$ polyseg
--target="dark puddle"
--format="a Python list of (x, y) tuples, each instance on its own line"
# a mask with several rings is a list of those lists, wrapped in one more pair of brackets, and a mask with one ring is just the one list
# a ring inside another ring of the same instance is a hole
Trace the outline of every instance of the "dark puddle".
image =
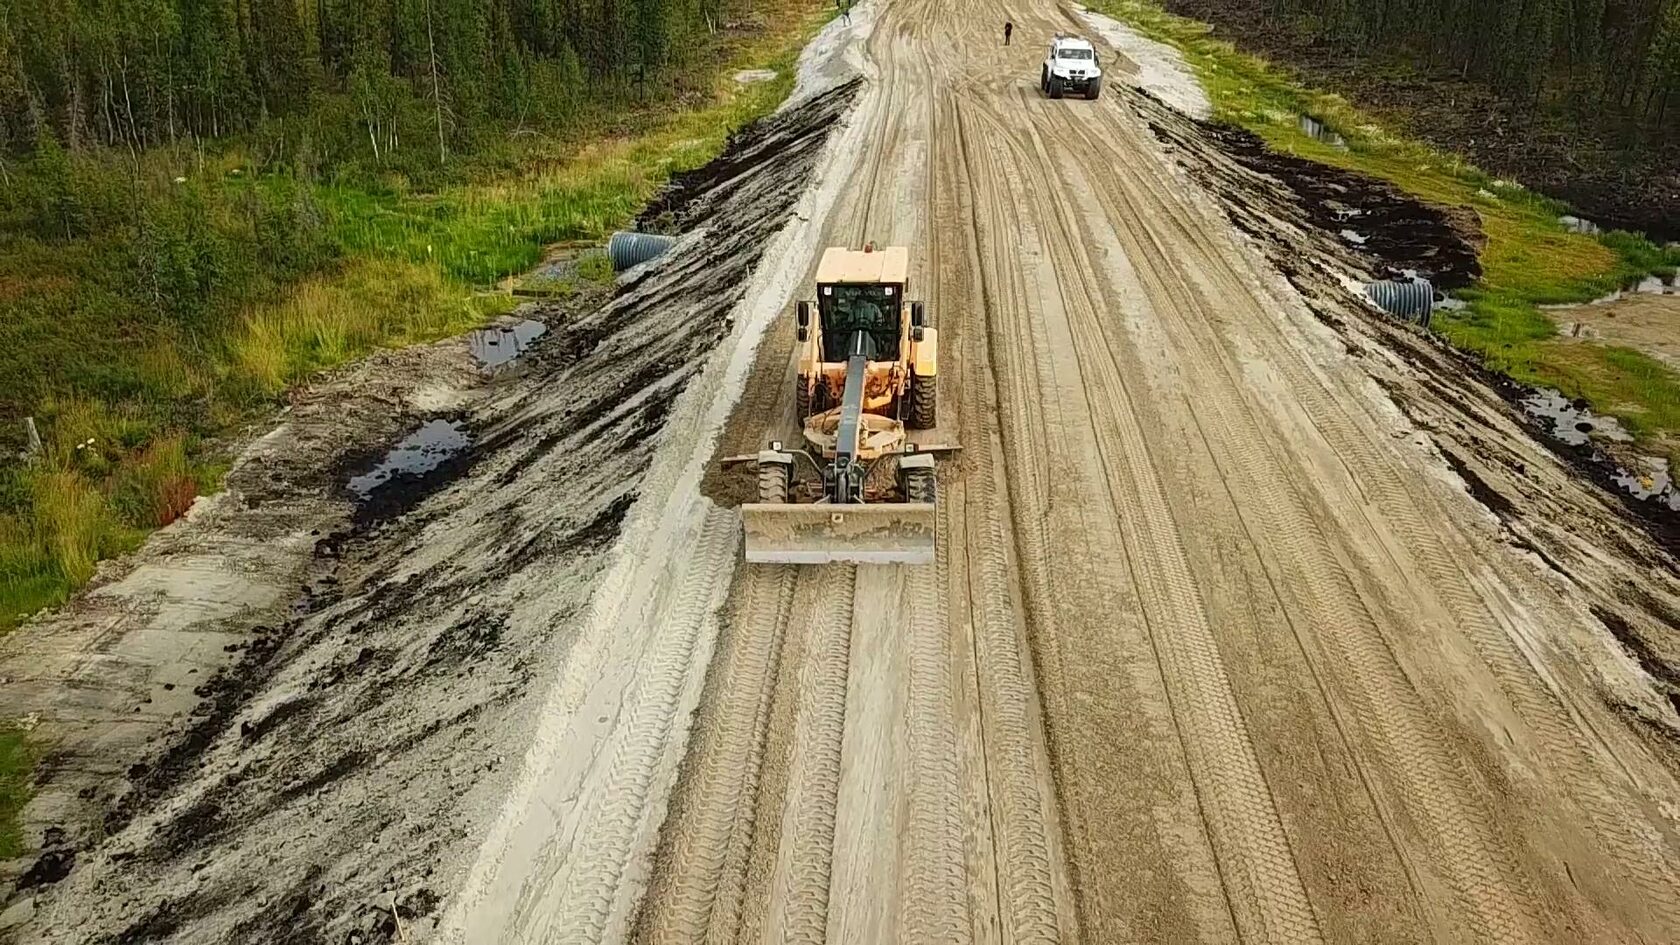
[(1633, 439), (1614, 419), (1594, 414), (1582, 400), (1570, 400), (1557, 391), (1541, 389), (1532, 391), (1518, 402), (1522, 410), (1552, 439), (1581, 453), (1588, 461), (1602, 469), (1607, 480), (1630, 498), (1671, 511), (1680, 511), (1680, 493), (1676, 490), (1667, 459), (1634, 454), (1635, 470), (1623, 465), (1626, 460), (1611, 457), (1594, 445), (1594, 440), (1627, 443)]
[(1330, 145), (1339, 150), (1347, 150), (1347, 143), (1345, 139), (1320, 119), (1309, 115), (1301, 115), (1299, 119), (1299, 126), (1301, 131), (1316, 140)]
[(473, 356), (485, 367), (495, 367), (508, 363), (523, 354), (535, 340), (541, 337), (547, 330), (547, 326), (538, 320), (526, 319), (513, 325), (492, 327), (472, 332), (469, 338), (469, 348)]
[(369, 500), (377, 490), (403, 478), (418, 478), (430, 473), (468, 446), (471, 440), (460, 422), (443, 419), (433, 419), (399, 442), (372, 470), (349, 479), (348, 488), (361, 500)]
[(395, 518), (460, 473), (470, 456), (471, 436), (460, 420), (440, 418), (428, 421), (393, 447), (372, 468), (349, 479), (346, 487), (359, 503), (355, 517), (359, 525)]

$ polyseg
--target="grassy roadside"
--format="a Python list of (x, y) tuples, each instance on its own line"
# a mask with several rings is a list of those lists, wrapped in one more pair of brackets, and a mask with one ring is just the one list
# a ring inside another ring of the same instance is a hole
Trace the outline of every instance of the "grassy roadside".
[(21, 728), (9, 724), (0, 727), (0, 859), (8, 859), (24, 853), (24, 846), (16, 816), (29, 797), (29, 781), (36, 754)]
[[(92, 576), (98, 560), (135, 549), (150, 530), (179, 518), (198, 494), (214, 490), (227, 467), (229, 444), (271, 411), (285, 391), (319, 371), (386, 347), (430, 341), (464, 331), (513, 306), (512, 298), (485, 290), (503, 277), (528, 270), (555, 240), (595, 240), (628, 223), (672, 173), (702, 165), (721, 151), (729, 132), (774, 109), (793, 90), (798, 53), (833, 12), (823, 0), (769, 0), (754, 7), (768, 25), (719, 40), (672, 101), (615, 112), (563, 136), (529, 135), (458, 167), (450, 184), (420, 190), (396, 175), (362, 185), (258, 172), (237, 141), (218, 155), (139, 155), (130, 179), (112, 178), (99, 163), (60, 156), (62, 185), (41, 203), (64, 228), (63, 238), (33, 239), (8, 226), (6, 201), (0, 200), (0, 489), (0, 634), (39, 609), (59, 604)], [(29, 773), (41, 749), (21, 729), (0, 722), (0, 859), (21, 853), (17, 817), (28, 797)], [(20, 417), (34, 417), (43, 443), (31, 462), (18, 461)], [(138, 220), (106, 231), (91, 221), (107, 203)], [(745, 68), (775, 70), (773, 80), (741, 85), (732, 76)]]
[[(0, 224), (46, 218), (50, 238), (0, 225), (0, 490), (0, 633), (41, 607), (56, 605), (90, 577), (98, 560), (134, 549), (150, 529), (176, 519), (199, 493), (215, 489), (226, 464), (225, 443), (269, 410), (286, 389), (319, 371), (380, 348), (433, 340), (473, 327), (512, 306), (512, 299), (484, 289), (539, 262), (545, 243), (598, 239), (628, 222), (671, 173), (701, 165), (718, 153), (730, 131), (774, 108), (791, 91), (798, 51), (833, 10), (819, 0), (769, 0), (754, 7), (766, 26), (718, 38), (668, 101), (606, 110), (563, 132), (513, 135), (450, 168), (444, 185), (421, 189), (396, 173), (374, 180), (258, 171), (250, 142), (231, 142), (212, 155), (184, 150), (133, 157), (51, 154), (34, 176), (38, 199), (0, 208)], [(44, 446), (31, 463), (17, 462), (23, 416), (34, 416)], [(774, 69), (774, 80), (742, 85), (732, 75), (744, 68)]]
[[(1622, 421), (1651, 451), (1680, 459), (1680, 375), (1650, 356), (1628, 348), (1562, 340), (1540, 305), (1584, 302), (1599, 298), (1648, 273), (1671, 273), (1680, 263), (1680, 251), (1660, 249), (1638, 235), (1618, 232), (1589, 236), (1569, 232), (1557, 220), (1568, 208), (1511, 182), (1494, 180), (1459, 157), (1392, 135), (1341, 97), (1304, 86), (1281, 69), (1213, 37), (1207, 24), (1172, 15), (1148, 0), (1086, 0), (1090, 9), (1128, 24), (1147, 37), (1177, 47), (1206, 89), (1216, 118), (1251, 130), (1277, 150), (1378, 177), (1435, 204), (1470, 207), (1479, 215), (1488, 241), (1482, 252), (1483, 280), (1459, 295), (1469, 304), (1461, 311), (1437, 313), (1435, 327), (1454, 344), (1481, 357), (1489, 367), (1526, 383), (1555, 387)], [(1299, 127), (1303, 114), (1316, 118), (1345, 138), (1345, 148), (1313, 137)]]

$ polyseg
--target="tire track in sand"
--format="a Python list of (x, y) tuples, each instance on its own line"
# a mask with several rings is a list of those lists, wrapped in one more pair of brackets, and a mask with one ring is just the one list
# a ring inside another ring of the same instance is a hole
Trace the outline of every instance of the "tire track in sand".
[[(616, 741), (605, 777), (596, 781), (574, 837), (590, 837), (589, 850), (574, 849), (565, 862), (567, 872), (560, 897), (561, 908), (551, 921), (543, 911), (526, 912), (538, 926), (521, 923), (516, 932), (527, 940), (553, 940), (570, 945), (592, 945), (606, 938), (610, 922), (625, 915), (639, 891), (622, 882), (639, 853), (635, 846), (646, 816), (663, 813), (663, 803), (653, 812), (647, 802), (666, 755), (672, 732), (687, 719), (679, 719), (678, 703), (692, 671), (695, 647), (704, 623), (715, 618), (717, 589), (724, 575), (710, 565), (732, 559), (723, 550), (739, 540), (735, 517), (727, 510), (714, 507), (707, 512), (696, 552), (679, 586), (669, 622), (657, 636), (653, 651), (637, 674), (636, 694), (629, 719), (615, 731)], [(528, 885), (526, 895), (540, 890)]]
[[(1101, 336), (1100, 297), (1089, 283), (1095, 268), (1086, 255), (1064, 195), (1047, 190), (1037, 195), (1045, 223), (1060, 232), (1062, 240), (1047, 243), (1060, 258), (1061, 291), (1080, 369), (1086, 376), (1087, 404), (1098, 449), (1108, 470), (1112, 505), (1120, 514), (1132, 579), (1145, 603), (1145, 617), (1167, 688), (1235, 916), (1245, 940), (1300, 943), (1321, 940), (1318, 926), (1221, 656), (1141, 431), (1125, 376)], [(1035, 129), (1026, 125), (1021, 158), (1047, 169), (1054, 166)], [(1009, 144), (1018, 132), (991, 117), (991, 140)]]
[(824, 593), (819, 594), (811, 637), (801, 672), (797, 735), (790, 767), (788, 795), (771, 894), (766, 941), (794, 945), (822, 945), (826, 941), (829, 895), (849, 668), (856, 566), (829, 565), (823, 568)]
[(1179, 350), (1191, 356), (1175, 358), (1200, 396), (1186, 403), (1225, 479), (1245, 483), (1238, 506), (1266, 554), (1262, 555), (1293, 610), (1306, 616), (1306, 625), (1320, 630), (1301, 643), (1309, 654), (1322, 653), (1318, 663), (1328, 677), (1340, 680), (1339, 701), (1351, 702), (1368, 741), (1383, 747), (1378, 760), (1420, 820), (1437, 851), (1434, 863), (1445, 872), (1480, 939), (1500, 942), (1539, 941), (1520, 878), (1484, 825), (1489, 819), (1422, 701), (1398, 665), (1376, 621), (1347, 572), (1344, 556), (1336, 552), (1280, 463), (1264, 445), (1275, 440), (1234, 393), (1244, 386), (1196, 313), (1209, 305), (1189, 282), (1170, 282), (1181, 267), (1153, 230), (1135, 221), (1173, 216), (1144, 204), (1155, 195), (1139, 191), (1133, 181), (1104, 181), (1097, 189), (1129, 251), (1140, 255), (1138, 271)]
[(909, 671), (910, 849), (900, 881), (903, 894), (899, 924), (902, 941), (956, 944), (968, 940), (970, 931), (962, 847), (962, 826), (957, 805), (961, 794), (953, 700), (954, 685), (947, 601), (948, 512), (942, 502), (937, 510), (937, 543), (941, 550), (935, 566), (906, 568), (906, 584), (909, 607), (910, 666)]
[[(900, 939), (909, 942), (936, 942), (960, 945), (971, 940), (972, 929), (963, 846), (962, 779), (958, 757), (955, 679), (949, 609), (951, 548), (948, 487), (951, 478), (948, 464), (936, 510), (936, 560), (933, 566), (907, 567), (904, 583), (908, 608), (908, 623), (909, 852), (902, 860)], [(935, 164), (940, 125), (938, 108), (927, 102), (926, 160), (920, 171), (924, 178), (923, 240), (926, 255), (919, 282), (932, 327), (949, 326), (942, 337), (946, 344), (953, 342), (956, 319), (942, 320), (940, 284), (943, 241), (936, 223)], [(949, 431), (963, 419), (950, 393), (952, 379), (962, 379), (960, 365), (942, 365), (947, 394), (941, 407), (940, 427)]]
[[(746, 565), (740, 575), (744, 601), (740, 618), (727, 642), (727, 666), (712, 702), (719, 714), (693, 748), (694, 772), (681, 797), (686, 807), (672, 824), (677, 834), (671, 845), (668, 885), (649, 895), (649, 914), (637, 940), (656, 945), (686, 945), (706, 940), (714, 924), (733, 930), (740, 883), (751, 841), (767, 725), (793, 596), (795, 570), (792, 566)], [(724, 913), (715, 924), (712, 911), (721, 901)]]
[[(1566, 788), (1594, 829), (1593, 838), (1628, 875), (1660, 936), (1680, 938), (1680, 878), (1670, 866), (1666, 842), (1626, 795), (1631, 789), (1615, 766), (1595, 761), (1591, 746), (1597, 738), (1557, 681), (1519, 642), (1524, 634), (1505, 625), (1506, 616), (1475, 589), (1471, 576), (1449, 564), (1475, 556), (1458, 532), (1432, 523), (1453, 521), (1452, 514), (1434, 497), (1422, 493), (1392, 455), (1380, 450), (1365, 433), (1369, 426), (1350, 416), (1346, 404), (1359, 402), (1354, 390), (1342, 401), (1327, 395), (1328, 385), (1282, 333), (1276, 319), (1263, 316), (1265, 301), (1247, 287), (1253, 305), (1230, 306), (1260, 347), (1289, 378), (1314, 429), (1348, 467), (1363, 493), (1373, 497), (1382, 519), (1366, 523), (1374, 531), (1392, 527), (1402, 540), (1391, 569), (1404, 576), (1430, 621), (1444, 633), (1460, 630), (1474, 646), (1501, 689), (1539, 742), (1544, 762)], [(1203, 253), (1217, 254), (1205, 235), (1175, 218), (1177, 233)]]
[[(985, 441), (969, 445), (968, 505), (971, 518), (964, 532), (975, 537), (965, 544), (966, 563), (977, 618), (975, 656), (987, 743), (987, 776), (996, 809), (995, 840), (1005, 926), (1016, 942), (1052, 942), (1075, 939), (1074, 922), (1064, 920), (1056, 900), (1054, 872), (1060, 865), (1049, 838), (1053, 826), (1038, 772), (1039, 763), (1048, 764), (1021, 636), (1021, 617), (1012, 590), (1006, 498), (1009, 489), (1001, 439), (1002, 415), (995, 391), (983, 388), (966, 398), (971, 415), (985, 418)], [(997, 291), (993, 275), (979, 258), (982, 248), (977, 238), (971, 246), (971, 268), (979, 274), (981, 315), (973, 331), (989, 340), (988, 322), (996, 316)], [(952, 108), (952, 128), (959, 164), (969, 182), (975, 180), (963, 105)], [(978, 193), (971, 193), (969, 228), (978, 237)], [(984, 373), (977, 364), (968, 368), (977, 379)]]

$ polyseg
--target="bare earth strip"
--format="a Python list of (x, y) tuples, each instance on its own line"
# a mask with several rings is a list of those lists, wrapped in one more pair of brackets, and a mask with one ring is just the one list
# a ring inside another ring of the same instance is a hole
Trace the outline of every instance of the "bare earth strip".
[[(1161, 124), (1195, 135), (1193, 121), (1121, 87), (1128, 65), (1107, 49), (1112, 85), (1098, 102), (1045, 100), (1034, 86), (1043, 35), (1080, 26), (1061, 6), (973, 8), (900, 0), (875, 6), (862, 69), (869, 80), (845, 132), (860, 154), (827, 230), (828, 244), (907, 243), (944, 347), (940, 435), (965, 447), (941, 472), (941, 557), (933, 569), (857, 568), (844, 614), (831, 594), (793, 594), (786, 627), (809, 627), (815, 649), (781, 648), (774, 687), (756, 669), (731, 691), (742, 653), (717, 667), (657, 859), (666, 876), (642, 904), (644, 929), (665, 928), (677, 908), (703, 915), (715, 857), (746, 849), (748, 886), (770, 896), (764, 919), (707, 927), (708, 941), (1640, 941), (1676, 935), (1671, 756), (1616, 707), (1647, 683), (1561, 585), (1487, 527), (1483, 512), (1320, 318), (1353, 298), (1303, 298), (1229, 222), (1227, 212), (1159, 141)], [(791, 434), (790, 332), (772, 327), (720, 450), (736, 453)], [(784, 600), (781, 582), (832, 582), (818, 569), (787, 575), (752, 567), (737, 574), (745, 601)], [(838, 697), (808, 671), (819, 664), (848, 676), (835, 792), (828, 787)], [(780, 775), (717, 769), (708, 746), (726, 741)], [(782, 620), (752, 617), (737, 643), (764, 646)], [(834, 621), (850, 616), (850, 658), (840, 660)], [(696, 830), (722, 839), (711, 858), (694, 856)], [(1360, 265), (1343, 255), (1323, 258), (1329, 280)], [(1016, 46), (999, 43), (1005, 17), (1016, 23)], [(1260, 179), (1232, 184), (1271, 197)], [(1673, 568), (1654, 577), (1673, 594)]]

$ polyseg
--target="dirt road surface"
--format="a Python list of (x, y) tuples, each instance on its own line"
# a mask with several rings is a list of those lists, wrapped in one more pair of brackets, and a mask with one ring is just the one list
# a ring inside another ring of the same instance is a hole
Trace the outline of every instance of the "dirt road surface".
[[(611, 306), (549, 332), (525, 377), (471, 401), (466, 422), (480, 439), (458, 479), (389, 523), (345, 539), (333, 590), (294, 618), (161, 767), (142, 768), (110, 836), (86, 839), (73, 872), (12, 911), (19, 940), (67, 942), (831, 943), (1200, 942), (1654, 942), (1679, 940), (1680, 580), (1664, 531), (1535, 437), (1505, 386), (1415, 329), (1386, 320), (1348, 290), (1378, 267), (1317, 222), (1374, 184), (1322, 178), (1305, 187), (1191, 115), (1206, 107), (1169, 55), (1107, 25), (1096, 35), (1109, 79), (1100, 100), (1047, 99), (1036, 82), (1049, 34), (1092, 29), (1074, 6), (891, 0), (862, 6), (824, 31), (802, 62), (801, 92), (776, 122), (732, 151), (677, 214), (694, 226), (669, 257), (628, 276)], [(747, 491), (715, 458), (794, 436), (791, 308), (824, 245), (910, 245), (913, 285), (941, 332), (939, 438), (965, 447), (941, 467), (937, 562), (932, 566), (742, 565), (735, 504)]]
[[(1111, 84), (1099, 101), (1048, 100), (1035, 86), (1045, 39), (1081, 27), (1073, 9), (900, 1), (879, 6), (866, 45), (869, 83), (844, 134), (862, 146), (826, 232), (826, 243), (911, 245), (914, 286), (942, 330), (941, 437), (962, 442), (962, 459), (941, 467), (940, 558), (933, 568), (744, 566), (735, 577), (719, 644), (634, 937), (640, 942), (957, 942), (1658, 941), (1680, 935), (1670, 761), (1602, 693), (1645, 688), (1574, 586), (1517, 551), (1346, 342), (1237, 230), (1198, 177), (1239, 172), (1214, 154), (1187, 174), (1186, 146), (1164, 147), (1163, 128), (1195, 125), (1122, 87), (1128, 62), (1105, 48)], [(791, 330), (784, 319), (769, 334), (722, 451), (755, 449), (771, 416), (792, 439)], [(1673, 598), (1674, 571), (1633, 567), (1631, 579)], [(1015, 46), (1001, 47), (1003, 19), (1015, 21)], [(1627, 695), (1667, 721), (1669, 706)]]

